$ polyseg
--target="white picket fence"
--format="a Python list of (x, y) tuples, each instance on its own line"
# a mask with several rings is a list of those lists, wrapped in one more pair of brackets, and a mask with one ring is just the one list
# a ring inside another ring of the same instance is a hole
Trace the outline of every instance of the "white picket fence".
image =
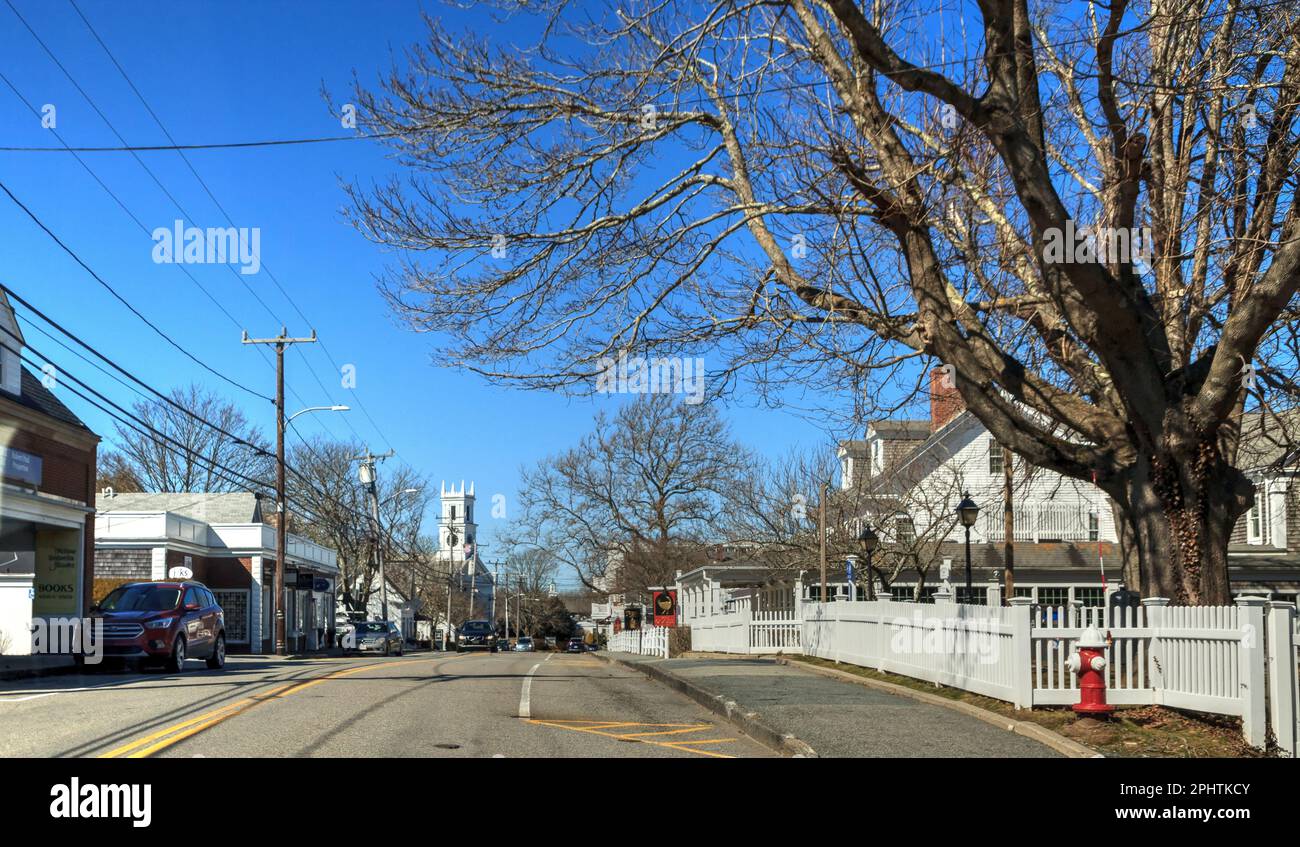
[(611, 651), (654, 656), (667, 659), (669, 650), (668, 643), (670, 628), (650, 626), (637, 630), (624, 630), (614, 634), (607, 642), (607, 649)]
[(747, 654), (798, 653), (904, 675), (1005, 700), (1021, 708), (1079, 702), (1078, 679), (1064, 663), (1087, 628), (1094, 625), (1106, 639), (1108, 702), (1118, 705), (1157, 705), (1241, 717), (1245, 739), (1254, 746), (1265, 747), (1270, 726), (1278, 746), (1294, 757), (1300, 737), (1300, 629), (1294, 605), (1247, 596), (1226, 607), (1171, 607), (1164, 599), (1149, 599), (1137, 608), (1030, 605), (1028, 598), (1015, 598), (1008, 607), (958, 604), (941, 595), (932, 605), (887, 600), (797, 604), (800, 619), (757, 619), (744, 604), (732, 612), (691, 617), (692, 650)]
[(1279, 750), (1293, 757), (1300, 757), (1300, 620), (1294, 603), (1270, 603), (1267, 628), (1269, 692), (1269, 723)]

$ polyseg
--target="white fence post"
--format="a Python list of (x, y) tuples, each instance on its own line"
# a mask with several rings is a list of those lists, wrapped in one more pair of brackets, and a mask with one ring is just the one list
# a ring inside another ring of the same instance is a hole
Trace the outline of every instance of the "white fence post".
[(1263, 608), (1266, 602), (1265, 598), (1257, 596), (1240, 596), (1235, 599), (1240, 615), (1239, 623), (1242, 637), (1240, 643), (1243, 696), (1245, 700), (1242, 711), (1243, 733), (1248, 744), (1258, 748), (1265, 748), (1267, 735), (1266, 712), (1264, 627)]
[(1014, 704), (1016, 708), (1033, 708), (1033, 682), (1031, 616), (1032, 597), (1013, 597), (1009, 600), (1012, 635), (1011, 649), (1012, 653), (1011, 672), (1013, 676)]
[(1155, 693), (1155, 703), (1161, 703), (1164, 686), (1166, 657), (1161, 643), (1160, 632), (1165, 623), (1165, 615), (1170, 602), (1168, 598), (1152, 597), (1154, 598), (1144, 598), (1140, 601), (1147, 614), (1147, 624), (1152, 632), (1148, 647), (1148, 654), (1150, 658), (1149, 681)]
[(1297, 735), (1300, 730), (1300, 688), (1297, 684), (1298, 680), (1296, 632), (1296, 604), (1287, 602), (1271, 601), (1267, 618), (1267, 637), (1270, 713), (1270, 722), (1277, 745), (1284, 754), (1295, 758), (1300, 753), (1297, 749)]

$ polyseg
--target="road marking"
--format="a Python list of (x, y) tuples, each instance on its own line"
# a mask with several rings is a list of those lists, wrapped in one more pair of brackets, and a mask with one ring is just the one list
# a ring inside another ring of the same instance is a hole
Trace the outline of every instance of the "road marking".
[(527, 674), (524, 681), (521, 693), (521, 697), (519, 707), (519, 717), (525, 719), (530, 718), (530, 692), (532, 679), (535, 672), (540, 668), (542, 663), (540, 662), (533, 666)]
[(120, 688), (134, 682), (151, 679), (141, 674), (140, 676), (106, 682), (98, 685), (59, 689), (28, 691), (22, 693), (26, 696), (18, 696), (18, 691), (13, 692), (11, 697), (10, 692), (0, 692), (0, 704), (23, 702), (66, 693), (74, 693), (100, 690), (106, 688)]
[[(664, 734), (702, 732), (716, 728), (710, 723), (687, 724), (619, 723), (595, 720), (584, 721), (564, 720), (530, 720), (530, 724), (593, 734), (624, 742), (638, 742), (704, 756), (719, 758), (735, 758), (725, 754), (697, 748), (691, 745), (703, 745), (733, 743), (740, 739), (730, 738), (717, 738), (655, 741), (644, 737)], [(628, 727), (672, 728), (666, 732), (653, 731), (628, 733), (612, 732), (607, 730)]]
[[(366, 664), (330, 673), (304, 681), (281, 686), (227, 705), (155, 732), (102, 754), (98, 758), (143, 758), (177, 743), (230, 718), (243, 713), (266, 701), (283, 698), (321, 683), (363, 671), (410, 663), (404, 660)], [(410, 661), (434, 661), (438, 659), (418, 659)]]

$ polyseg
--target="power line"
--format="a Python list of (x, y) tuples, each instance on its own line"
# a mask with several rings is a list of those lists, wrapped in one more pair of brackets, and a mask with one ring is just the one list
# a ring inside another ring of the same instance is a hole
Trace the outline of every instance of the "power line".
[(66, 152), (89, 153), (114, 152), (155, 152), (224, 149), (240, 149), (279, 146), (300, 145), (346, 141), (382, 139), (396, 136), (401, 133), (394, 131), (341, 136), (333, 136), (310, 138), (267, 140), (244, 142), (227, 142), (191, 144), (100, 146), (59, 147), (21, 146), (0, 146), (0, 152), (46, 152), (57, 153)]
[[(176, 151), (192, 175), (230, 226), (235, 226), (233, 219), (229, 213), (183, 151), (182, 146), (177, 144), (171, 133), (122, 65), (74, 0), (69, 0), (70, 4), (84, 23), (88, 30), (120, 74), (125, 82), (171, 144), (176, 147)], [(302, 320), (312, 327), (313, 324), (268, 265), (263, 262), (260, 267), (272, 281), (285, 299)], [(333, 397), (305, 354), (299, 349), (299, 355), (326, 397), (334, 404)], [(239, 273), (232, 266), (227, 266), (228, 270), (237, 277), (279, 324), (286, 323), (260, 299)], [(383, 440), (388, 443), (387, 439), (379, 428), (358, 396), (354, 394), (357, 405)], [(339, 371), (339, 366), (324, 341), (319, 341), (322, 350), (326, 355), (335, 371)], [(357, 438), (361, 437), (349, 419), (345, 418), (344, 422)], [(184, 216), (194, 220), (177, 201), (172, 198)], [(115, 135), (125, 144), (125, 139), (109, 124)], [(108, 118), (95, 106), (95, 109), (108, 124)], [(60, 63), (60, 67), (71, 80), (73, 78)], [(83, 97), (90, 97), (82, 90)], [(46, 48), (52, 59), (54, 55)], [(136, 155), (137, 162), (144, 166)], [(328, 424), (322, 424), (329, 431)]]
[(89, 266), (77, 253), (65, 243), (33, 212), (21, 201), (17, 198), (4, 182), (0, 179), (0, 189), (41, 229), (64, 251), (93, 278), (138, 318), (158, 335), (200, 367), (231, 385), (261, 399), (272, 402), (272, 398), (245, 386), (217, 370), (190, 352), (145, 316)]

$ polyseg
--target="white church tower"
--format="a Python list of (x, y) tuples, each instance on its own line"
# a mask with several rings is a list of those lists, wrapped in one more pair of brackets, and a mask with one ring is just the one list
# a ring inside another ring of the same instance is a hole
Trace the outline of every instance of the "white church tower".
[(474, 552), (477, 559), (477, 525), (474, 520), (474, 483), (470, 482), (467, 490), (463, 479), (458, 490), (454, 485), (449, 489), (444, 481), (441, 485), (441, 515), (439, 535), (439, 557), (454, 561), (464, 561), (464, 545), (469, 544), (475, 545)]

